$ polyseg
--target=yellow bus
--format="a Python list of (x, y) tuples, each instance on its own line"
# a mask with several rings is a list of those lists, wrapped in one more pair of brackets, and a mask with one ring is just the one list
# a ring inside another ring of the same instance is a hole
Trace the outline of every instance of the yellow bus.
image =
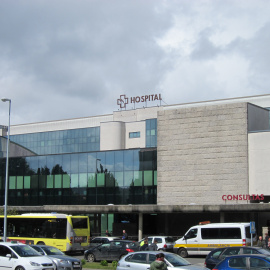
[[(86, 249), (90, 242), (90, 227), (89, 218), (86, 216), (75, 216), (55, 213), (45, 214), (35, 214), (11, 215), (7, 216), (7, 241), (15, 241), (27, 244), (43, 244), (57, 247), (59, 249), (64, 252), (69, 251), (82, 251)], [(4, 216), (0, 216), (0, 229), (1, 241), (3, 241)]]

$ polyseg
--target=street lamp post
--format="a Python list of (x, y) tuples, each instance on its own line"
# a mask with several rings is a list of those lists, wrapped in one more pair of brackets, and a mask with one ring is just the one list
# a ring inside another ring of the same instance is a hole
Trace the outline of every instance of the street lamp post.
[(10, 121), (11, 103), (11, 99), (4, 98), (0, 99), (4, 102), (9, 102), (9, 115), (8, 132), (7, 146), (6, 159), (6, 169), (5, 186), (5, 195), (4, 212), (4, 232), (3, 237), (5, 243), (7, 239), (7, 211), (8, 193), (8, 179), (9, 173), (8, 175), (9, 161), (9, 147), (10, 125)]
[(97, 185), (98, 187), (97, 182), (97, 178), (98, 170), (97, 165), (98, 161), (100, 161), (102, 160), (97, 158), (96, 161), (96, 206), (97, 204)]

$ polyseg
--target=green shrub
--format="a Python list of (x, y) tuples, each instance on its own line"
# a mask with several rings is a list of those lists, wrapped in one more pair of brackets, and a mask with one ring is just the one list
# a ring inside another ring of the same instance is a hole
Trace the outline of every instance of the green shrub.
[(82, 266), (86, 264), (86, 260), (85, 259), (81, 259)]
[(104, 266), (108, 266), (108, 262), (106, 260), (102, 260), (104, 261), (101, 261), (101, 265)]
[(116, 261), (112, 261), (112, 267), (115, 268), (117, 267), (117, 263), (119, 262)]

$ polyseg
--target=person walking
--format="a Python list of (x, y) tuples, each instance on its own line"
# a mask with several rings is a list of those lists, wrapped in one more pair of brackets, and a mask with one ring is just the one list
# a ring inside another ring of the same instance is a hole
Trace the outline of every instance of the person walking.
[(149, 245), (148, 250), (151, 251), (157, 251), (158, 250), (157, 241), (158, 240), (154, 239), (154, 242)]
[(107, 229), (106, 232), (106, 236), (108, 237), (112, 236), (111, 235), (108, 231)]
[(145, 243), (141, 246), (140, 247), (140, 251), (144, 251), (149, 250), (148, 242), (149, 241), (145, 239), (144, 242)]
[(123, 234), (122, 239), (124, 240), (128, 240), (128, 235), (125, 230), (123, 230)]
[(266, 247), (265, 242), (262, 237), (263, 236), (259, 236), (259, 238), (257, 242), (257, 246), (263, 248), (265, 248)]
[(164, 258), (166, 256), (162, 253), (158, 253), (156, 256), (156, 260), (151, 263), (150, 266), (150, 270), (167, 270), (167, 266), (165, 262), (164, 263)]

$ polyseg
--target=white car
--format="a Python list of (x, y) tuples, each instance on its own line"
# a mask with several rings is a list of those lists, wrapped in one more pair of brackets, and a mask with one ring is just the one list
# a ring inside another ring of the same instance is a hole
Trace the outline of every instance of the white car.
[(25, 270), (56, 270), (56, 267), (52, 260), (47, 257), (43, 256), (36, 251), (28, 245), (18, 243), (4, 242), (0, 242), (0, 269)]
[[(148, 245), (151, 245), (154, 241), (155, 239), (157, 242), (157, 246), (159, 251), (164, 251), (173, 252), (173, 248), (175, 243), (174, 242), (173, 237), (169, 236), (148, 236)], [(144, 239), (146, 238), (143, 238), (140, 242), (139, 240), (140, 246)]]
[[(154, 261), (156, 260), (156, 254), (161, 253), (158, 251), (136, 251), (138, 252), (133, 252), (128, 254), (120, 259), (118, 262), (116, 270), (145, 270), (150, 269), (150, 264)], [(188, 262), (188, 261), (176, 254), (168, 252), (162, 252), (165, 256), (164, 262), (166, 263), (167, 267), (168, 270), (180, 269), (191, 270), (204, 270), (208, 269), (203, 266), (195, 265)]]

